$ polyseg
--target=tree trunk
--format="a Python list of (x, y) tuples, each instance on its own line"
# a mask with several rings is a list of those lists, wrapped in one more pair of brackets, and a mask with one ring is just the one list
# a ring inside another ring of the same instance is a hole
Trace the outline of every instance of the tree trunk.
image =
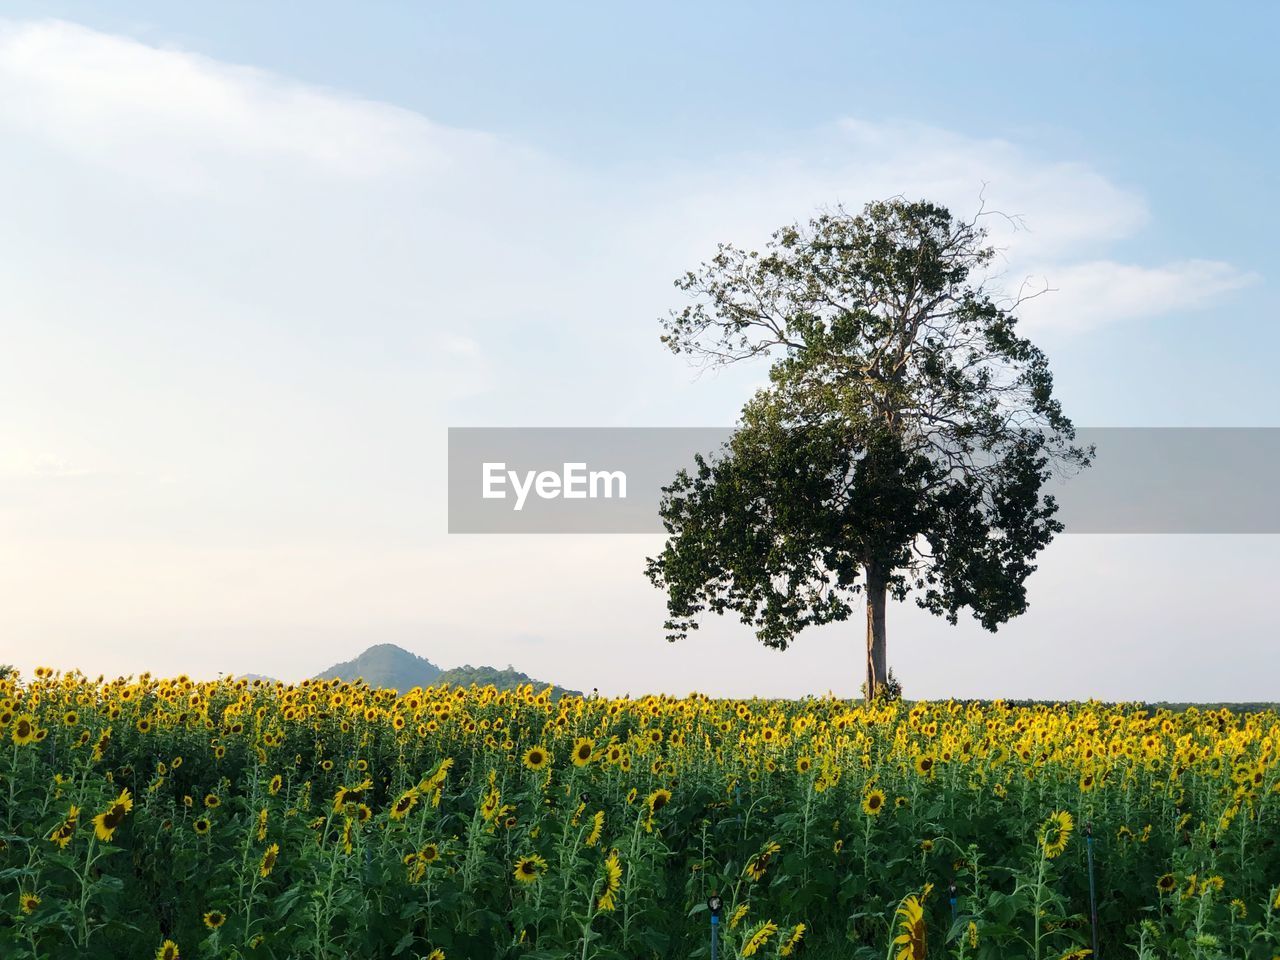
[(872, 563), (865, 566), (866, 616), (866, 640), (867, 650), (865, 695), (868, 702), (876, 698), (882, 691), (887, 681), (885, 615), (887, 596), (887, 572), (878, 564)]

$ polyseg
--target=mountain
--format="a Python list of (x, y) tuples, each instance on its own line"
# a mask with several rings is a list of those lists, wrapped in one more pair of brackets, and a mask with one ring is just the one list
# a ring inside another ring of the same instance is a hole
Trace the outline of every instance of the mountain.
[(441, 674), (440, 668), (423, 658), (392, 644), (379, 644), (369, 648), (352, 660), (337, 664), (317, 675), (315, 679), (336, 679), (351, 681), (361, 678), (374, 687), (386, 687), (407, 690), (415, 686), (426, 687), (436, 682)]
[(492, 685), (499, 689), (512, 689), (525, 684), (533, 684), (538, 691), (552, 685), (554, 695), (579, 694), (535, 679), (509, 666), (503, 670), (487, 666), (474, 667), (469, 665), (443, 671), (433, 663), (393, 644), (378, 644), (368, 649), (352, 660), (337, 664), (317, 675), (314, 679), (339, 679), (350, 682), (359, 678), (374, 687), (393, 688), (403, 692), (416, 686), (423, 687), (447, 683), (455, 686)]

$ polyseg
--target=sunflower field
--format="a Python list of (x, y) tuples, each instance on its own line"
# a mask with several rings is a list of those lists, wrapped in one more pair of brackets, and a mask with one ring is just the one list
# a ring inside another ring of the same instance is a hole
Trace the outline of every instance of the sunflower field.
[(0, 958), (427, 958), (431, 960), (709, 958), (713, 925), (720, 957), (888, 958), (1270, 958), (1280, 955), (1280, 718), (1275, 713), (1153, 712), (1134, 706), (925, 703), (869, 706), (836, 699), (768, 700), (553, 698), (550, 691), (434, 688), (400, 692), (332, 681), (279, 683), (141, 678), (105, 681), (40, 669), (33, 679), (0, 678)]

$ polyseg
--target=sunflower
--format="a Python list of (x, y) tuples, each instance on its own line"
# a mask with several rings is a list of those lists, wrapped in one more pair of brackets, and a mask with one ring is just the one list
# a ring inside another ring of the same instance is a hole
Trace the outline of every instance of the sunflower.
[(78, 824), (80, 808), (72, 804), (62, 824), (55, 828), (48, 838), (51, 842), (57, 844), (60, 849), (66, 849), (73, 837)]
[(1045, 822), (1041, 827), (1039, 832), (1040, 842), (1046, 859), (1054, 859), (1064, 851), (1074, 827), (1074, 823), (1070, 814), (1065, 811), (1055, 811)]
[(156, 960), (181, 960), (179, 948), (174, 941), (166, 939), (158, 949), (155, 955)]
[(603, 829), (605, 818), (604, 811), (601, 810), (594, 814), (592, 820), (592, 827), (584, 843), (590, 847), (594, 847), (599, 841)]
[(914, 764), (918, 775), (928, 778), (933, 778), (935, 771), (935, 762), (934, 758), (928, 755), (922, 755), (917, 757)]
[(203, 923), (208, 929), (215, 930), (223, 926), (227, 918), (225, 914), (220, 911), (214, 910), (205, 913), (203, 916)]
[(93, 818), (93, 822), (97, 839), (104, 843), (110, 842), (115, 832), (133, 807), (133, 801), (129, 790), (125, 787), (107, 810)]
[(749, 910), (749, 904), (741, 904), (735, 908), (729, 919), (729, 925), (730, 929), (735, 929), (740, 922), (745, 918)]
[(517, 881), (524, 884), (531, 884), (538, 880), (547, 867), (547, 862), (537, 854), (526, 857), (522, 857), (516, 862), (513, 874)]
[(267, 847), (262, 856), (259, 866), (259, 874), (261, 878), (265, 878), (269, 876), (277, 862), (280, 849), (278, 843), (272, 843)]
[(283, 785), (283, 779), (280, 774), (276, 774), (271, 779), (268, 786), (269, 791), (272, 796), (278, 795)]
[(440, 762), (436, 770), (419, 784), (419, 791), (433, 795), (433, 803), (438, 804), (439, 796), (448, 777), (449, 772), (454, 763), (453, 758), (446, 758)]
[(803, 923), (799, 923), (793, 929), (787, 939), (780, 944), (779, 949), (779, 955), (784, 957), (792, 955), (798, 947), (803, 937), (807, 926)]
[(215, 809), (220, 806), (221, 802), (220, 798), (215, 793), (210, 793), (205, 796), (203, 801), (204, 805), (207, 809)]
[(873, 789), (865, 794), (862, 804), (862, 809), (865, 814), (869, 816), (878, 816), (884, 808), (886, 798), (884, 793), (878, 789)]
[(416, 806), (419, 796), (417, 788), (410, 788), (403, 793), (392, 806), (389, 812), (389, 817), (393, 820), (401, 820)]
[(669, 803), (672, 798), (671, 792), (667, 789), (659, 788), (647, 796), (645, 803), (649, 810), (651, 815), (661, 809)]
[(806, 756), (802, 756), (796, 759), (796, 769), (799, 774), (807, 774), (812, 766), (812, 762), (810, 758)]
[(439, 859), (440, 854), (438, 846), (434, 843), (426, 843), (417, 854), (424, 863), (432, 863)]
[(28, 915), (34, 912), (39, 906), (42, 901), (40, 897), (34, 893), (24, 892), (19, 893), (19, 905), (22, 913)]
[(622, 869), (617, 852), (613, 850), (603, 863), (602, 879), (604, 886), (596, 907), (603, 912), (611, 912), (616, 908), (615, 897), (621, 885)]
[(372, 783), (371, 779), (366, 779), (354, 787), (341, 786), (335, 794), (333, 805), (333, 812), (340, 812), (347, 804), (356, 804), (363, 800), (364, 793), (372, 788)]
[(15, 719), (11, 736), (13, 743), (18, 746), (30, 745), (38, 740), (38, 728), (35, 717), (29, 714), (21, 714)]
[(764, 921), (755, 928), (745, 939), (740, 952), (741, 957), (751, 957), (763, 948), (778, 930), (777, 924), (772, 921)]
[(349, 855), (353, 852), (354, 844), (355, 827), (351, 817), (344, 817), (341, 835), (341, 844), (345, 853)]
[(758, 853), (748, 860), (744, 868), (744, 874), (754, 882), (760, 881), (764, 877), (772, 858), (782, 849), (777, 842), (769, 842)]
[[(482, 817), (485, 822), (490, 822), (494, 820), (502, 806), (501, 801), (501, 794), (495, 785), (491, 787), (480, 807), (480, 812)], [(491, 776), (491, 784), (494, 779)]]
[(256, 838), (260, 843), (266, 839), (269, 814), (268, 807), (263, 807), (259, 812), (257, 816), (257, 821)]
[(655, 814), (670, 802), (672, 795), (670, 791), (662, 787), (650, 793), (644, 801), (648, 811), (644, 824), (645, 832), (652, 832)]
[(899, 933), (894, 939), (893, 944), (902, 948), (896, 955), (895, 960), (926, 960), (926, 932), (923, 909), (920, 898), (915, 895), (910, 895), (902, 901), (896, 911), (895, 916), (899, 921)]
[(523, 754), (523, 762), (524, 766), (531, 770), (539, 770), (546, 766), (550, 761), (550, 757), (545, 747), (538, 745), (530, 748)]
[(446, 960), (446, 956), (443, 950), (435, 948), (426, 956), (425, 960)]
[(212, 824), (209, 818), (201, 817), (193, 821), (192, 825), (194, 830), (197, 835), (203, 836), (209, 833)]
[(578, 738), (575, 743), (572, 755), (572, 761), (575, 766), (582, 767), (586, 765), (590, 762), (594, 752), (594, 742), (588, 738)]

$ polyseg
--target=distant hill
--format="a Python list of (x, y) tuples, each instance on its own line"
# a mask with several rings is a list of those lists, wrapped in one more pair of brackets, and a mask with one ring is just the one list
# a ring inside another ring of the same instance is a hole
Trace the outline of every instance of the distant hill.
[(510, 665), (502, 670), (487, 666), (473, 667), (469, 664), (442, 672), (436, 683), (448, 683), (455, 686), (493, 686), (498, 689), (511, 689), (531, 683), (537, 691), (551, 686), (555, 696), (569, 695), (580, 696), (580, 692), (559, 687), (530, 677), (526, 674), (515, 670)]
[(1272, 710), (1280, 711), (1280, 703), (1272, 702), (1226, 702), (1222, 703), (1178, 702), (1152, 702), (1144, 704), (1149, 710), (1164, 709), (1174, 712), (1184, 712), (1193, 707), (1202, 712), (1224, 709), (1237, 714), (1266, 712)]
[(404, 690), (417, 686), (426, 687), (435, 682), (441, 673), (440, 668), (423, 658), (392, 644), (379, 644), (369, 648), (352, 660), (337, 664), (317, 675), (315, 679), (338, 679), (349, 682), (361, 678), (373, 687), (389, 687)]
[(445, 671), (429, 661), (393, 644), (379, 644), (369, 648), (352, 660), (337, 664), (316, 675), (315, 679), (338, 679), (349, 682), (360, 678), (373, 687), (393, 688), (402, 691), (446, 683), (457, 686), (492, 685), (500, 689), (513, 689), (524, 684), (533, 684), (537, 690), (551, 685), (556, 696), (575, 693), (537, 680), (508, 666), (505, 670), (487, 666), (473, 667), (469, 665)]

